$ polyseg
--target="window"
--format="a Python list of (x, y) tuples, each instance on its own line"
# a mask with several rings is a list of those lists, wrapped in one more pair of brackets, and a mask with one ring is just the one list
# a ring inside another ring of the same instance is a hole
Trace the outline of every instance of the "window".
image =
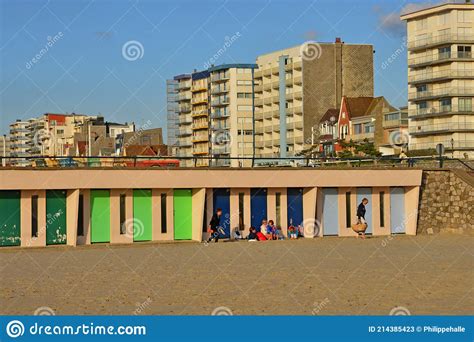
[(64, 133), (64, 129), (58, 129), (56, 132), (56, 134), (61, 135), (65, 134)]
[(240, 193), (238, 194), (239, 204), (239, 230), (242, 231), (245, 229), (244, 224), (244, 193)]
[(450, 29), (442, 29), (444, 30), (439, 30), (438, 32), (438, 36), (446, 38), (450, 35)]
[(417, 30), (422, 30), (427, 28), (427, 18), (423, 18), (425, 19), (421, 19), (416, 22)]
[(441, 47), (443, 48), (439, 48), (438, 51), (439, 59), (441, 59), (450, 58), (451, 54), (451, 47)]
[(441, 112), (450, 111), (451, 109), (451, 99), (441, 99), (439, 102), (440, 110)]
[(472, 39), (472, 33), (471, 28), (467, 27), (459, 27), (458, 30), (458, 39)]
[(449, 14), (451, 13), (447, 12), (449, 13), (444, 13), (439, 15), (438, 18), (439, 25), (445, 25), (449, 23)]
[(237, 68), (237, 73), (240, 74), (246, 74), (251, 73), (251, 70), (253, 69), (245, 68)]
[(399, 120), (400, 118), (400, 113), (397, 112), (395, 113), (386, 114), (384, 118), (385, 121), (392, 121)]
[(471, 46), (458, 46), (457, 49), (458, 54), (458, 58), (471, 58), (472, 54), (471, 53)]
[(418, 107), (419, 110), (423, 110), (428, 108), (427, 102), (425, 101), (421, 102), (419, 102)]
[(126, 194), (120, 194), (119, 204), (120, 214), (120, 234), (123, 235), (127, 233), (126, 220)]
[(238, 107), (237, 105), (237, 110), (240, 111), (252, 111), (252, 105), (239, 105)]
[(354, 127), (354, 134), (361, 134), (362, 132), (362, 124), (355, 124)]
[(463, 112), (467, 112), (472, 111), (472, 98), (459, 98), (458, 101), (459, 107), (459, 111)]
[(38, 237), (38, 195), (33, 195), (31, 199), (31, 229), (32, 227), (31, 236), (34, 237)]
[[(166, 193), (162, 193), (160, 194), (161, 206), (161, 233), (167, 233), (167, 207), (166, 200), (167, 202), (167, 197)], [(204, 216), (204, 220), (206, 220), (205, 215)]]
[(248, 85), (252, 85), (252, 81), (250, 80), (237, 80), (237, 85), (243, 85), (241, 86)]
[(84, 236), (84, 195), (80, 193), (79, 198), (78, 210), (77, 227), (77, 235), (80, 236)]
[(281, 193), (279, 192), (277, 192), (275, 197), (276, 203), (276, 214), (275, 223), (277, 227), (281, 227)]
[(427, 91), (427, 85), (421, 85), (416, 87), (418, 93), (425, 92)]
[(467, 23), (471, 22), (471, 15), (470, 11), (466, 10), (465, 11), (461, 10), (458, 10), (458, 22), (461, 23)]
[(379, 212), (380, 220), (380, 227), (384, 227), (384, 196), (385, 194), (382, 190), (379, 194), (379, 206), (380, 214)]
[(374, 125), (375, 124), (372, 123), (364, 125), (364, 133), (373, 133), (374, 131)]
[(237, 98), (252, 98), (252, 96), (253, 98), (252, 93), (237, 93)]
[(351, 192), (346, 192), (345, 194), (346, 212), (346, 226), (347, 228), (351, 227)]

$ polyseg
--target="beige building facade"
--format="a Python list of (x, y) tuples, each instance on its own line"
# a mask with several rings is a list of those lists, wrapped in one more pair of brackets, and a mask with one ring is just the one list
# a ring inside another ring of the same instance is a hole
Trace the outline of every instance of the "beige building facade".
[(445, 4), (403, 15), (401, 19), (407, 21), (408, 61), (408, 83), (410, 150), (434, 149), (438, 143), (444, 144), (447, 155), (457, 157), (474, 157), (474, 110), (473, 106), (474, 90), (474, 61), (472, 51), (474, 44), (474, 4), (467, 2), (463, 4)]
[(340, 39), (336, 39), (335, 43), (321, 43), (311, 42), (295, 47), (274, 52), (256, 57), (258, 68), (255, 74), (255, 93), (256, 157), (290, 157), (295, 155), (311, 145), (313, 131), (319, 127), (319, 123), (328, 108), (339, 108), (343, 96), (357, 97), (362, 96), (373, 96), (373, 47), (369, 45), (362, 45), (344, 44)]

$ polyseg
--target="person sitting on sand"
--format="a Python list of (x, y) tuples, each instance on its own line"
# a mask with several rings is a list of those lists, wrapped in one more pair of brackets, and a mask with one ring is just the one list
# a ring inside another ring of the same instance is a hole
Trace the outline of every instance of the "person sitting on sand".
[(255, 227), (251, 226), (249, 229), (249, 233), (247, 237), (247, 240), (252, 241), (257, 241), (257, 232)]
[(257, 231), (257, 232), (261, 232), (264, 235), (268, 234), (267, 233), (267, 220), (265, 219), (263, 219), (261, 225)]
[(276, 228), (273, 220), (269, 220), (266, 229), (266, 234), (264, 234), (267, 239), (269, 240), (273, 240), (276, 232)]

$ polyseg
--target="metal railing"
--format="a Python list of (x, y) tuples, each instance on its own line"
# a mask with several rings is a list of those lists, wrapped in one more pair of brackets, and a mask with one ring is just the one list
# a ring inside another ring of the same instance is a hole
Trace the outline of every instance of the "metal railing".
[(446, 132), (455, 131), (474, 131), (474, 122), (448, 122), (441, 124), (432, 124), (416, 125), (409, 128), (409, 133), (422, 133), (435, 132), (448, 131)]
[[(321, 157), (290, 157), (286, 158), (268, 157), (231, 157), (224, 155), (230, 151), (225, 147), (220, 148), (213, 148), (210, 155), (202, 156), (176, 156), (147, 157), (143, 156), (129, 157), (94, 156), (89, 157), (83, 156), (79, 157), (57, 156), (53, 157), (45, 156), (26, 157), (22, 158), (14, 157), (0, 158), (0, 170), (5, 169), (75, 169), (82, 168), (86, 169), (93, 168), (111, 169), (118, 168), (173, 168), (192, 165), (196, 166), (203, 165), (209, 165), (209, 167), (230, 166), (232, 161), (236, 161), (235, 165), (243, 165), (247, 164), (253, 167), (288, 167), (336, 169), (361, 168), (376, 169), (405, 168), (414, 167), (421, 169), (443, 168), (448, 169), (459, 169), (474, 171), (474, 161), (464, 160), (455, 158), (431, 156), (402, 158), (394, 157), (355, 157), (351, 158)], [(447, 150), (449, 145), (445, 145)]]
[(408, 42), (408, 49), (427, 47), (425, 46), (442, 44), (450, 42), (452, 43), (459, 42), (474, 42), (474, 37), (472, 34), (452, 33), (447, 33), (449, 34), (444, 34), (432, 36), (427, 37), (414, 40)]
[(409, 83), (422, 82), (441, 79), (452, 78), (470, 78), (474, 77), (474, 70), (459, 69), (457, 70), (444, 70), (433, 72), (416, 73), (409, 75), (408, 80)]
[(445, 60), (454, 59), (473, 59), (472, 52), (464, 52), (444, 52), (434, 55), (418, 57), (408, 58), (408, 65), (411, 67), (421, 64), (424, 64), (436, 62), (441, 62)]

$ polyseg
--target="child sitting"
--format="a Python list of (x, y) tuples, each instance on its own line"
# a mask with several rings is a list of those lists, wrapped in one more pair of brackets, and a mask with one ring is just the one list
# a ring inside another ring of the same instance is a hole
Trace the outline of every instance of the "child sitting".
[(257, 233), (256, 228), (252, 226), (252, 227), (249, 228), (249, 233), (247, 237), (248, 240), (251, 241), (257, 241)]
[(269, 220), (266, 229), (266, 234), (264, 234), (267, 239), (269, 240), (273, 240), (275, 239), (274, 237), (276, 233), (276, 228), (273, 220)]
[(298, 235), (298, 233), (297, 228), (292, 225), (291, 224), (288, 228), (288, 235), (290, 238), (291, 239), (297, 239)]

